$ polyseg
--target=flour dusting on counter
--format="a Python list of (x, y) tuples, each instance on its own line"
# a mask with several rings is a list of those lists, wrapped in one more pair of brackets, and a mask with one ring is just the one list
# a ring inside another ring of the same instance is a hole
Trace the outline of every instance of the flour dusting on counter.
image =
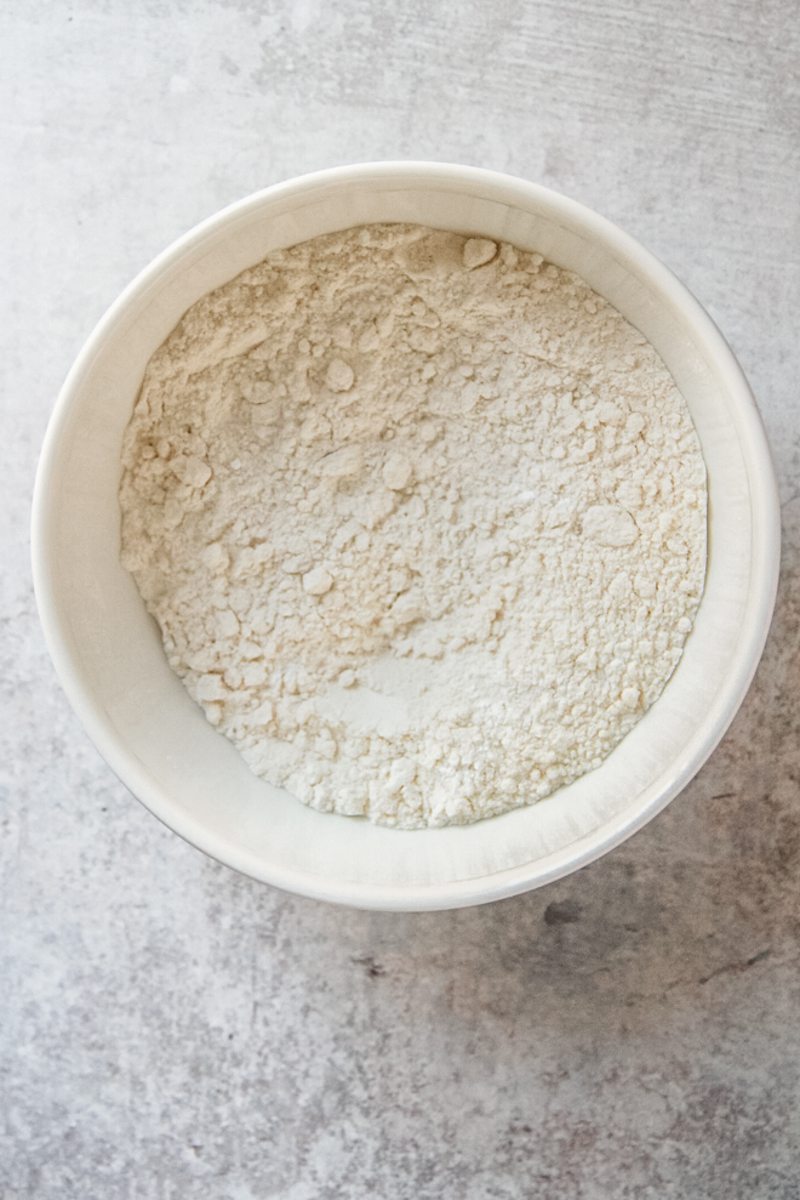
[(213, 724), (235, 743), (252, 769), (313, 807), (406, 828), (469, 822), (537, 800), (599, 765), (657, 699), (679, 659), (703, 590), (706, 541), (706, 471), (688, 409), (662, 361), (641, 334), (575, 275), (507, 244), (404, 225), (372, 225), (318, 238), (277, 253), (193, 305), (149, 363), (123, 448), (122, 557), (161, 629), (168, 660)]

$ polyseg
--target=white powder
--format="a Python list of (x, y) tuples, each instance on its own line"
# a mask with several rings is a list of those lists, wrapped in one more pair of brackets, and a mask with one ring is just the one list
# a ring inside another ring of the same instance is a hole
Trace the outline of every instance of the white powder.
[(406, 828), (477, 820), (538, 799), (599, 765), (661, 693), (682, 652), (703, 589), (706, 527), (705, 467), (686, 405), (652, 346), (581, 279), (513, 246), (414, 227), (374, 225), (326, 236), (277, 253), (195, 304), (152, 358), (126, 435), (122, 484), (123, 558), (161, 628), (169, 661), (212, 723), (236, 744), (253, 770), (312, 806)]

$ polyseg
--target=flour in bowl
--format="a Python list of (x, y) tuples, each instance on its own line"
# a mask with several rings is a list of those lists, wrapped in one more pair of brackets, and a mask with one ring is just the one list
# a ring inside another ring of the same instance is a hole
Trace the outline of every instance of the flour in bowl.
[(313, 807), (405, 828), (471, 822), (535, 801), (599, 765), (657, 699), (680, 657), (704, 587), (707, 483), (700, 447), (685, 403), (652, 345), (579, 277), (507, 244), (406, 225), (371, 225), (321, 237), (276, 253), (194, 304), (149, 363), (124, 443), (121, 491), (123, 560), (161, 629), (168, 660), (213, 725), (233, 741), (253, 770)]

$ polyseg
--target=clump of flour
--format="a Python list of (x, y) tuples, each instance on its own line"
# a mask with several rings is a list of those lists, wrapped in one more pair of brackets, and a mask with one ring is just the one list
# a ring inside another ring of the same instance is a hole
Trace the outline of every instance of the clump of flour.
[(680, 656), (702, 592), (705, 566), (706, 486), (703, 459), (686, 405), (652, 346), (581, 279), (513, 246), (411, 226), (373, 225), (325, 236), (273, 254), (194, 305), (150, 361), (125, 439), (121, 490), (123, 559), (160, 626), (168, 660), (213, 724), (235, 743), (252, 769), (313, 807), (407, 828), (474, 821), (534, 801), (598, 766), (658, 697)]

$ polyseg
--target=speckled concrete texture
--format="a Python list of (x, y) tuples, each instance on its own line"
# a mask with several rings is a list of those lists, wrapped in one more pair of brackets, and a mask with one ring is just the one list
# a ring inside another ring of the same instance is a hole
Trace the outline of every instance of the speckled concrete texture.
[[(0, 926), (0, 1196), (44, 1200), (349, 1200), (353, 1198), (795, 1200), (800, 1193), (800, 429), (798, 410), (800, 30), (794, 0), (566, 0), (562, 3), (340, 0), (336, 3), (7, 1), (0, 6), (2, 153), (2, 512), (0, 781), (2, 785), (2, 918)], [(212, 863), (161, 827), (116, 781), (88, 742), (55, 682), (35, 616), (28, 566), (29, 498), (38, 448), (59, 383), (91, 326), (129, 278), (174, 236), (222, 205), (260, 186), (318, 166), (381, 157), (437, 157), (509, 170), (575, 195), (622, 224), (668, 262), (708, 307), (738, 352), (762, 405), (779, 469), (785, 527), (784, 569), (777, 616), (759, 677), (729, 735), (697, 780), (645, 832), (576, 877), (518, 900), (451, 914), (400, 916), (342, 911), (279, 894)]]

